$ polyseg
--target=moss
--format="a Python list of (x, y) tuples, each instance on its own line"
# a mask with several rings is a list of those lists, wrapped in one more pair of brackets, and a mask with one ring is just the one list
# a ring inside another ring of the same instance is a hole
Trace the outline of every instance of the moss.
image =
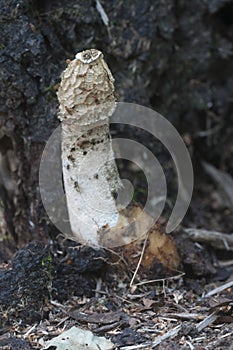
[(50, 85), (45, 88), (45, 92), (46, 92), (48, 97), (54, 100), (57, 100), (57, 85), (53, 83), (50, 84)]
[(54, 268), (53, 260), (50, 254), (47, 255), (49, 256), (44, 257), (41, 262), (41, 267), (45, 269), (49, 276), (51, 276), (52, 272), (53, 272)]

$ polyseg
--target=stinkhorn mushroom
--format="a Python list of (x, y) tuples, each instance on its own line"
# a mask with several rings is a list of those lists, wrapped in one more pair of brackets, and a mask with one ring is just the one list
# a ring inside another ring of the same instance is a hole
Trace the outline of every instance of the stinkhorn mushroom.
[(63, 73), (58, 93), (60, 108), (59, 118), (62, 126), (62, 160), (63, 178), (70, 224), (72, 232), (77, 240), (95, 246), (99, 246), (99, 235), (103, 227), (116, 227), (119, 217), (115, 201), (116, 194), (121, 184), (114, 158), (109, 129), (109, 118), (115, 110), (114, 79), (105, 61), (101, 52), (95, 49), (90, 49), (77, 54), (74, 60), (68, 62), (68, 66)]
[[(68, 66), (63, 73), (58, 93), (60, 108), (59, 118), (61, 122), (62, 132), (62, 166), (64, 187), (70, 224), (74, 239), (82, 243), (97, 247), (104, 246), (116, 247), (129, 244), (124, 250), (126, 255), (125, 260), (129, 259), (134, 265), (135, 261), (131, 259), (132, 252), (139, 249), (148, 229), (147, 243), (141, 264), (145, 270), (151, 267), (156, 259), (169, 268), (178, 268), (179, 258), (175, 245), (171, 238), (156, 226), (152, 226), (153, 220), (141, 209), (140, 205), (134, 204), (119, 212), (115, 199), (116, 195), (123, 186), (116, 167), (109, 128), (109, 118), (114, 112), (116, 105), (114, 94), (114, 80), (101, 52), (95, 49), (90, 49), (77, 54), (74, 60), (68, 62)], [(140, 220), (136, 219), (140, 216)]]

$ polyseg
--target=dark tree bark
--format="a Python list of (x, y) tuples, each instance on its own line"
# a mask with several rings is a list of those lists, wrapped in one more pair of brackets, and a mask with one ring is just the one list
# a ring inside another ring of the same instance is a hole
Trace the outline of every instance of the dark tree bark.
[[(164, 115), (176, 126), (182, 135), (188, 135), (192, 142), (193, 149), (192, 156), (198, 160), (205, 159), (231, 173), (233, 169), (229, 162), (229, 151), (232, 146), (232, 104), (233, 82), (231, 74), (233, 70), (232, 50), (233, 30), (233, 2), (225, 0), (196, 0), (192, 2), (181, 0), (110, 1), (102, 0), (101, 3), (109, 18), (109, 26), (105, 26), (97, 9), (95, 1), (87, 0), (53, 1), (1, 0), (0, 19), (0, 147), (1, 154), (0, 191), (2, 205), (1, 224), (1, 236), (9, 235), (18, 247), (35, 238), (44, 239), (56, 232), (49, 221), (41, 203), (38, 182), (38, 173), (40, 157), (46, 141), (58, 123), (56, 115), (58, 106), (56, 95), (56, 87), (67, 58), (73, 58), (75, 53), (84, 49), (94, 47), (103, 51), (116, 80), (116, 89), (120, 100), (151, 106)], [(209, 130), (213, 130), (208, 137), (204, 134)]]

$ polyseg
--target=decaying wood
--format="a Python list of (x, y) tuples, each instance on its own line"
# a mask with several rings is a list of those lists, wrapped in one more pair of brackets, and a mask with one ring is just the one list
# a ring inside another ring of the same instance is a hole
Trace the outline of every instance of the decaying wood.
[(186, 229), (184, 230), (187, 235), (194, 241), (196, 242), (208, 244), (212, 246), (213, 248), (225, 250), (229, 251), (233, 251), (233, 234), (227, 234), (215, 231), (207, 231), (209, 230), (191, 228), (190, 229)]

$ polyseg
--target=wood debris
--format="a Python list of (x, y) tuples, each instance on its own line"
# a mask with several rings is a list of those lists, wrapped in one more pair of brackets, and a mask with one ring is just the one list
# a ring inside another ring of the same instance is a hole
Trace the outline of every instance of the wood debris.
[(188, 228), (190, 229), (184, 229), (185, 233), (194, 241), (197, 242), (211, 245), (213, 248), (225, 250), (229, 251), (233, 251), (233, 234), (227, 234), (219, 232), (214, 231), (210, 231), (202, 229)]

